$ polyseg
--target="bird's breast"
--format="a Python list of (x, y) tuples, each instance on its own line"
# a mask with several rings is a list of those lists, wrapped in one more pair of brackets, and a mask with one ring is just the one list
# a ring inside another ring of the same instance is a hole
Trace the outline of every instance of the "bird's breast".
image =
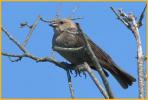
[[(81, 40), (77, 38), (80, 38), (74, 34), (64, 33), (63, 33), (60, 35), (55, 37), (53, 41), (54, 45), (61, 47), (68, 48), (73, 48), (80, 47), (84, 44), (80, 41), (78, 40)], [(73, 52), (69, 51), (71, 52), (65, 51), (59, 51), (57, 50), (58, 53), (62, 56), (69, 61), (74, 64), (79, 64), (85, 61), (85, 59), (84, 59), (86, 55), (83, 49), (78, 52)]]
[[(76, 65), (83, 63), (84, 61), (88, 61), (86, 59), (87, 57), (85, 52), (83, 51), (85, 50), (81, 50), (78, 52), (67, 52), (59, 51), (57, 52), (70, 62)], [(86, 57), (85, 58), (85, 56), (86, 56)]]
[(57, 36), (57, 38), (55, 40), (56, 45), (61, 47), (68, 48), (72, 48), (79, 47), (80, 43), (81, 44), (78, 40), (77, 42), (78, 39), (76, 35), (67, 33), (62, 33), (61, 35)]

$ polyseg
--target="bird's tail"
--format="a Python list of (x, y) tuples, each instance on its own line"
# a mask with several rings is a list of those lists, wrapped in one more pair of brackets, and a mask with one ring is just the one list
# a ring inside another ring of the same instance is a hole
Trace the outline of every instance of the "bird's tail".
[(132, 76), (121, 69), (118, 69), (120, 68), (116, 65), (112, 65), (114, 66), (111, 66), (109, 71), (111, 72), (111, 73), (117, 80), (124, 89), (128, 88), (129, 85), (130, 87), (133, 83), (134, 82), (137, 80)]

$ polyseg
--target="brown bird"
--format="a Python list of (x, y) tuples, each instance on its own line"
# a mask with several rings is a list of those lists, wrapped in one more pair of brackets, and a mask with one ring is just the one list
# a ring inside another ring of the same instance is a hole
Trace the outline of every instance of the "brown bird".
[[(57, 20), (53, 20), (50, 22), (50, 26), (52, 26), (54, 31), (54, 35), (53, 37), (52, 44), (53, 46), (57, 46), (67, 48), (74, 48), (84, 46), (84, 41), (81, 35), (78, 30), (76, 23), (71, 20), (67, 19), (55, 19)], [(118, 67), (118, 66), (107, 53), (102, 50), (99, 46), (95, 44), (92, 40), (88, 39), (90, 45), (96, 56), (97, 57), (100, 64), (103, 69), (104, 72), (107, 77), (108, 75), (107, 70), (113, 75), (124, 89), (128, 88), (128, 86), (130, 86), (137, 80), (129, 74), (124, 71)], [(90, 66), (92, 69), (96, 70), (91, 59), (85, 50), (82, 50), (78, 52), (70, 52), (57, 50), (57, 52), (70, 62), (75, 65), (79, 65), (85, 62), (87, 62)]]

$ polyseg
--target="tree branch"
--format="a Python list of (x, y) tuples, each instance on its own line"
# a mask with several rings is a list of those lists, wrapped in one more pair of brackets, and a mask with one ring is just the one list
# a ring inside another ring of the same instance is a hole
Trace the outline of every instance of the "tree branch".
[(98, 71), (100, 75), (104, 85), (108, 94), (109, 98), (114, 98), (113, 94), (110, 87), (105, 75), (99, 62), (98, 61), (98, 60), (93, 51), (91, 47), (90, 46), (89, 41), (88, 43), (88, 38), (87, 37), (80, 27), (78, 23), (77, 22), (77, 26), (80, 34), (82, 34), (83, 37), (85, 42), (86, 47), (86, 51), (87, 50), (89, 55), (95, 66), (97, 71)]
[[(115, 10), (111, 7), (111, 9), (115, 14), (118, 18), (119, 16), (119, 20), (123, 22), (124, 21), (126, 21), (129, 25), (130, 27), (127, 28), (130, 30), (131, 30), (135, 38), (137, 46), (137, 52), (138, 58), (137, 56), (138, 61), (137, 59), (138, 71), (138, 84), (139, 94), (139, 98), (144, 98), (144, 64), (143, 66), (144, 62), (144, 57), (143, 53), (141, 40), (140, 36), (139, 29), (142, 25), (142, 19), (144, 18), (144, 14), (146, 7), (146, 5), (144, 9), (145, 10), (143, 10), (139, 20), (137, 23), (135, 16), (131, 13), (127, 14), (127, 15), (126, 17), (119, 12), (119, 14), (117, 14)], [(126, 24), (123, 25), (127, 26)]]
[(3, 57), (4, 56), (13, 57), (25, 57), (25, 55), (24, 54), (18, 55), (20, 54), (14, 54), (2, 52)]
[(126, 21), (121, 18), (121, 16), (116, 12), (118, 11), (115, 11), (113, 7), (110, 7), (110, 9), (114, 12), (117, 17), (117, 19), (119, 19), (129, 30), (129, 25)]
[(67, 70), (67, 75), (68, 83), (71, 95), (71, 98), (74, 98), (74, 90), (72, 84), (71, 78), (69, 70)]
[[(31, 59), (36, 61), (37, 62), (49, 62), (53, 63), (59, 67), (66, 70), (67, 68), (68, 65), (71, 65), (65, 62), (59, 62), (56, 60), (52, 58), (54, 57), (37, 57), (29, 53), (16, 39), (3, 28), (2, 29), (2, 30), (14, 44), (16, 44), (17, 47), (22, 51), (23, 51), (23, 54), (15, 54), (2, 52), (3, 57), (4, 56), (13, 57), (18, 57), (21, 58), (19, 57), (23, 58), (26, 57), (31, 58)], [(68, 69), (73, 70), (74, 70), (74, 67), (72, 66), (70, 67), (68, 67)]]
[(22, 45), (24, 48), (27, 44), (29, 40), (30, 39), (34, 29), (35, 29), (40, 20), (41, 17), (39, 15), (31, 27), (28, 34), (27, 34), (26, 38), (23, 43)]
[[(3, 52), (2, 53), (3, 56), (13, 57), (17, 57), (26, 58), (24, 57), (29, 58), (37, 62), (49, 62), (54, 64), (58, 66), (57, 67), (61, 68), (65, 70), (69, 69), (70, 70), (74, 70), (74, 67), (72, 66), (70, 66), (71, 65), (65, 62), (60, 62), (55, 59), (52, 57), (37, 57), (31, 54), (26, 53), (22, 54), (15, 54)], [(67, 68), (68, 65), (70, 67)]]
[(90, 76), (93, 81), (96, 85), (97, 87), (105, 98), (108, 99), (109, 97), (107, 93), (103, 87), (101, 85), (95, 76), (95, 75), (89, 66), (85, 61), (84, 63), (84, 67)]
[(2, 28), (2, 30), (13, 43), (23, 52), (25, 53), (26, 51), (24, 47), (20, 45), (20, 44), (16, 39), (11, 36), (13, 35), (10, 35), (7, 31), (7, 30), (2, 27), (1, 30)]
[[(22, 46), (25, 47), (27, 44), (29, 40), (30, 39), (34, 29), (35, 29), (40, 20), (40, 18), (42, 17), (38, 16), (34, 23), (33, 22), (33, 26), (32, 24), (31, 26), (26, 23), (28, 22), (22, 23), (20, 24), (20, 28), (24, 28), (22, 27), (27, 26), (29, 28), (29, 32), (26, 37), (23, 43), (22, 42)], [(10, 59), (9, 60), (13, 62), (17, 62), (21, 60), (23, 58), (21, 57), (17, 57), (17, 58), (12, 60), (11, 57), (9, 57)]]

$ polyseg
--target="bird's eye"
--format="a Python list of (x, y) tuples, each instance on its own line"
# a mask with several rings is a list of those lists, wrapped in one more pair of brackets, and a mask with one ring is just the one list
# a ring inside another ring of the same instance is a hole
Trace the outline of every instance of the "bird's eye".
[(60, 24), (64, 24), (64, 22), (62, 21), (60, 21)]

